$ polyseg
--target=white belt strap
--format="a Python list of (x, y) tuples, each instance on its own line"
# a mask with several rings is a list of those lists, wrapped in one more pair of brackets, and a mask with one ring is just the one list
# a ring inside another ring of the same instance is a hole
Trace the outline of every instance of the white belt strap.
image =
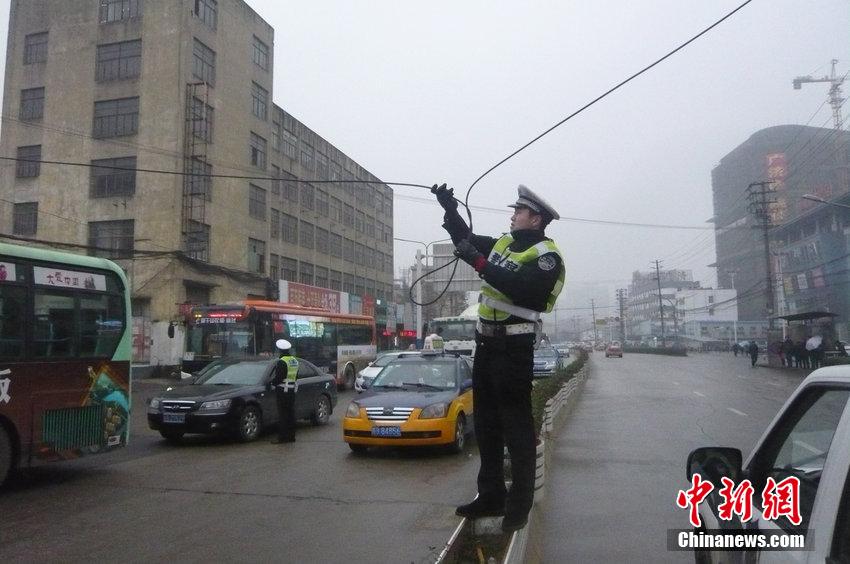
[(491, 308), (501, 310), (514, 316), (529, 320), (535, 323), (541, 319), (541, 313), (537, 311), (501, 301), (481, 294), (480, 297), (480, 302)]

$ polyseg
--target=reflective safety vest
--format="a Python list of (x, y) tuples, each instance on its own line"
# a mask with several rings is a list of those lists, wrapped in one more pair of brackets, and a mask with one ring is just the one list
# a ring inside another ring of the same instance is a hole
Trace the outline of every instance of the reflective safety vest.
[[(488, 258), (488, 262), (511, 271), (517, 271), (522, 265), (537, 261), (540, 256), (547, 253), (556, 253), (561, 260), (560, 272), (556, 283), (548, 296), (544, 312), (551, 312), (563, 287), (565, 279), (565, 268), (562, 255), (553, 241), (549, 240), (544, 240), (521, 252), (511, 251), (508, 246), (515, 240), (509, 233), (499, 238), (493, 247)], [(480, 319), (488, 321), (503, 321), (512, 315), (535, 322), (541, 318), (540, 312), (527, 308), (515, 305), (510, 298), (491, 286), (486, 281), (482, 281), (480, 300), (478, 311)]]
[(286, 382), (292, 382), (296, 381), (298, 372), (299, 362), (296, 357), (287, 355), (282, 355), (279, 360), (287, 365), (287, 371)]

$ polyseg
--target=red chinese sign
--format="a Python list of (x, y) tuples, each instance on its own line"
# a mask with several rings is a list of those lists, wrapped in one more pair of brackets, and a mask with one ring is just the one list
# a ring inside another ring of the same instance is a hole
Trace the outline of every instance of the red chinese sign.
[(298, 283), (288, 282), (288, 295), (286, 301), (293, 304), (327, 310), (336, 313), (340, 313), (340, 295), (337, 291)]

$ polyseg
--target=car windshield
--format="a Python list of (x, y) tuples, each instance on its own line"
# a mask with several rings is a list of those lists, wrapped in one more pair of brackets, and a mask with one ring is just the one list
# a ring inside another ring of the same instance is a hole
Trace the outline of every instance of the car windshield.
[(241, 385), (262, 385), (269, 363), (266, 359), (261, 361), (243, 361), (231, 363), (222, 362), (211, 367), (198, 377), (196, 384)]
[(540, 349), (536, 351), (534, 357), (541, 359), (553, 359), (557, 358), (557, 352), (553, 349)]
[(433, 389), (449, 390), (457, 387), (457, 376), (456, 363), (453, 359), (440, 359), (431, 360), (397, 360), (387, 365), (377, 376), (371, 388), (412, 388), (424, 390)]
[(393, 354), (385, 354), (380, 356), (374, 361), (372, 362), (371, 366), (376, 367), (384, 367), (388, 365), (392, 361), (397, 359), (397, 355)]

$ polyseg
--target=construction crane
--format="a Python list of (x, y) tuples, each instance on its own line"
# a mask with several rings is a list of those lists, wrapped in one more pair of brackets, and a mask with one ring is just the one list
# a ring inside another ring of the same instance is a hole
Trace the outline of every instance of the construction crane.
[(833, 111), (834, 127), (836, 130), (840, 130), (843, 122), (841, 108), (845, 100), (842, 96), (841, 86), (847, 75), (839, 76), (836, 75), (836, 70), (837, 58), (831, 61), (832, 66), (831, 75), (820, 78), (815, 78), (809, 75), (798, 77), (793, 80), (793, 87), (798, 90), (802, 88), (802, 84), (807, 83), (821, 83), (825, 82), (830, 84), (829, 94), (829, 101)]

